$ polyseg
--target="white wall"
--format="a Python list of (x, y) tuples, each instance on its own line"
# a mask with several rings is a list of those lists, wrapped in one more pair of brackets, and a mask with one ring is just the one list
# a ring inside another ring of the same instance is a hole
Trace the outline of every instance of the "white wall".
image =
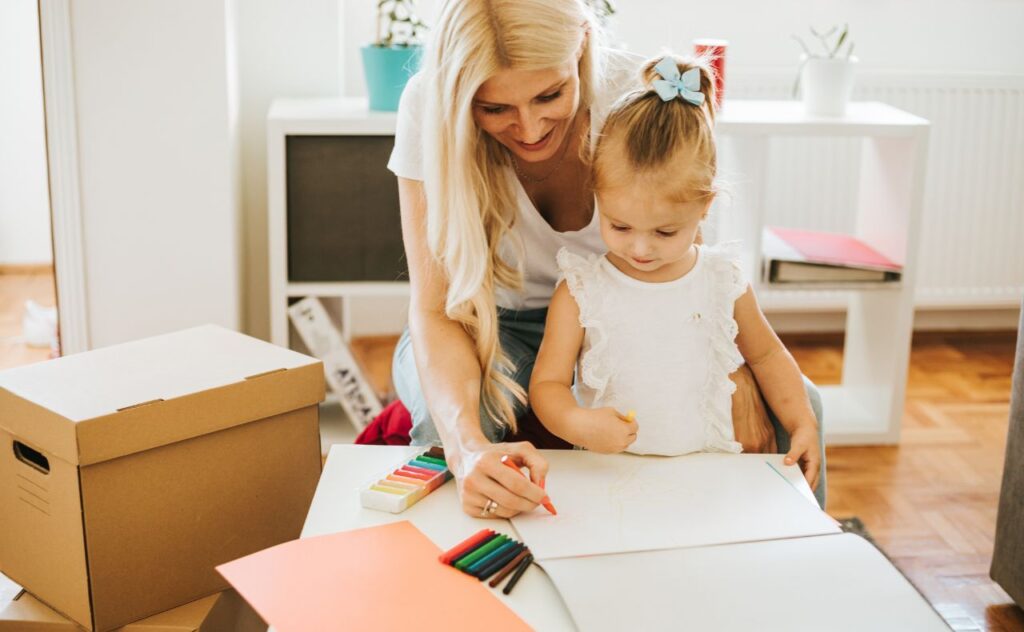
[[(736, 82), (740, 75), (787, 68), (795, 70), (800, 49), (790, 35), (799, 33), (809, 45), (814, 45), (807, 27), (825, 28), (834, 24), (849, 23), (862, 71), (941, 73), (966, 72), (1024, 74), (1024, 48), (1019, 45), (1019, 33), (1024, 27), (1024, 2), (952, 0), (903, 0), (896, 2), (841, 0), (786, 0), (763, 4), (750, 0), (724, 0), (717, 2), (685, 3), (654, 0), (620, 0), (609, 24), (614, 42), (636, 52), (653, 57), (666, 47), (682, 53), (690, 51), (693, 38), (714, 37), (731, 40), (726, 68)], [(342, 12), (343, 95), (365, 95), (358, 48), (372, 37), (375, 16), (373, 4), (358, 0), (339, 0)], [(401, 304), (395, 300), (365, 299), (355, 305), (355, 333), (376, 333), (400, 326)], [(440, 1), (420, 2), (421, 16), (433, 25)], [(998, 322), (1016, 323), (1012, 314)]]
[[(240, 322), (250, 334), (269, 335), (267, 301), (265, 115), (272, 98), (364, 94), (358, 48), (373, 38), (374, 3), (363, 0), (238, 0), (233, 17), (225, 23), (225, 7), (235, 0), (76, 0), (73, 4), (83, 176), (83, 199), (94, 345), (197, 321)], [(647, 0), (622, 0), (611, 24), (623, 43), (639, 53), (656, 54), (663, 43), (683, 51), (697, 35), (730, 38), (729, 70), (742, 71), (795, 66), (798, 49), (789, 34), (816, 26), (849, 20), (864, 70), (967, 71), (1024, 73), (1024, 52), (1014, 39), (1024, 26), (1024, 3), (999, 0), (826, 1), (788, 0), (768, 6), (748, 0), (685, 4)], [(230, 105), (225, 56), (233, 43), (227, 26), (236, 26), (241, 154), (241, 219), (233, 216)], [(391, 329), (402, 320), (401, 304), (365, 302), (356, 308), (357, 333)], [(432, 24), (440, 0), (422, 0), (421, 15)], [(238, 232), (243, 240), (242, 283), (237, 283)]]
[(1024, 26), (1024, 3), (995, 0), (812, 0), (780, 0), (770, 3), (741, 0), (678, 3), (649, 0), (627, 0), (616, 3), (620, 11), (612, 19), (612, 27), (631, 49), (646, 55), (655, 55), (665, 45), (684, 53), (696, 37), (718, 37), (730, 40), (728, 66), (745, 70), (795, 65), (800, 49), (790, 34), (800, 34), (810, 45), (808, 26), (822, 28), (848, 21), (862, 70), (965, 71), (1024, 73), (1024, 49), (1020, 45), (1020, 31)]
[(90, 343), (96, 347), (208, 322), (236, 328), (240, 325), (240, 251), (236, 161), (234, 100), (228, 22), (231, 0), (76, 0), (70, 4), (77, 114), (80, 179)]
[(339, 0), (244, 0), (239, 2), (237, 23), (241, 103), (242, 189), (245, 256), (246, 332), (265, 338), (269, 337), (267, 250), (266, 115), (272, 100), (278, 97), (321, 97), (337, 95), (339, 82)]
[(0, 5), (0, 264), (49, 264), (52, 260), (49, 198), (48, 193), (37, 4), (35, 0), (4, 0)]

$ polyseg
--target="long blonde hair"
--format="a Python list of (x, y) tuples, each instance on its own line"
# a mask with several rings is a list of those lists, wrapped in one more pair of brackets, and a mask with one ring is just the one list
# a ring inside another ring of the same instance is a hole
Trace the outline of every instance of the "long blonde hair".
[(503, 389), (525, 405), (526, 393), (508, 374), (513, 367), (500, 345), (495, 290), (499, 287), (521, 289), (523, 281), (521, 269), (503, 260), (499, 253), (502, 240), (509, 233), (516, 215), (516, 197), (506, 170), (510, 160), (506, 148), (475, 124), (472, 110), (475, 93), (485, 81), (503, 69), (536, 70), (554, 68), (575, 57), (588, 31), (580, 62), (580, 112), (587, 111), (593, 102), (596, 82), (600, 75), (597, 24), (582, 0), (446, 0), (423, 57), (422, 80), (426, 88), (423, 126), (424, 185), (427, 204), (427, 238), (429, 249), (446, 273), (447, 291), (445, 308), (447, 316), (461, 324), (473, 339), (481, 373), (481, 402), (489, 415), (515, 432), (516, 424), (513, 402), (501, 393)]

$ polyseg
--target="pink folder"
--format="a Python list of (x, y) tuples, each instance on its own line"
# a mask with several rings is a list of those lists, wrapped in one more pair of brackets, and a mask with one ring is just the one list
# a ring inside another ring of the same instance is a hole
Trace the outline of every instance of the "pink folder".
[(301, 632), (339, 630), (436, 630), (485, 629), (491, 632), (502, 630), (530, 630), (529, 626), (510, 609), (480, 581), (438, 561), (441, 550), (407, 520), (395, 523), (288, 542), (219, 566), (217, 570), (277, 632)]

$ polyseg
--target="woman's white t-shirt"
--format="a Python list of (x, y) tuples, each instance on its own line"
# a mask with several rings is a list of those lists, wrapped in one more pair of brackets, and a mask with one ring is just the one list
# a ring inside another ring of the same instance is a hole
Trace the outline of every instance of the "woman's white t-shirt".
[[(603, 253), (606, 249), (600, 235), (598, 214), (596, 208), (590, 223), (580, 230), (561, 232), (554, 230), (539, 213), (511, 169), (506, 169), (515, 193), (517, 204), (517, 217), (509, 234), (503, 240), (499, 253), (509, 264), (521, 266), (524, 274), (523, 288), (518, 291), (502, 288), (496, 290), (496, 305), (508, 309), (520, 310), (547, 307), (560, 275), (555, 256), (561, 248), (582, 256), (594, 253)], [(424, 94), (421, 75), (417, 74), (410, 79), (402, 95), (398, 111), (394, 148), (387, 166), (397, 177), (423, 181), (423, 151), (421, 133)], [(591, 138), (599, 132), (613, 103), (626, 92), (639, 86), (639, 70), (642, 59), (638, 56), (618, 50), (605, 51), (605, 77), (591, 110)]]

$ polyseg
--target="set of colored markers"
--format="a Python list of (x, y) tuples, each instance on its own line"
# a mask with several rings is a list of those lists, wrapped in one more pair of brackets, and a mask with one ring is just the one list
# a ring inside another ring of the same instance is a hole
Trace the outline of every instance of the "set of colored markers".
[(533, 557), (528, 548), (522, 543), (489, 529), (483, 529), (443, 554), (439, 558), (442, 563), (449, 565), (482, 581), (494, 576), (489, 583), (490, 587), (495, 588), (511, 573), (511, 578), (504, 588), (503, 593), (508, 595), (533, 561)]
[(400, 513), (414, 504), (451, 478), (443, 452), (440, 448), (433, 448), (418, 455), (373, 483), (362, 489), (360, 493), (361, 505), (367, 508), (396, 513)]

